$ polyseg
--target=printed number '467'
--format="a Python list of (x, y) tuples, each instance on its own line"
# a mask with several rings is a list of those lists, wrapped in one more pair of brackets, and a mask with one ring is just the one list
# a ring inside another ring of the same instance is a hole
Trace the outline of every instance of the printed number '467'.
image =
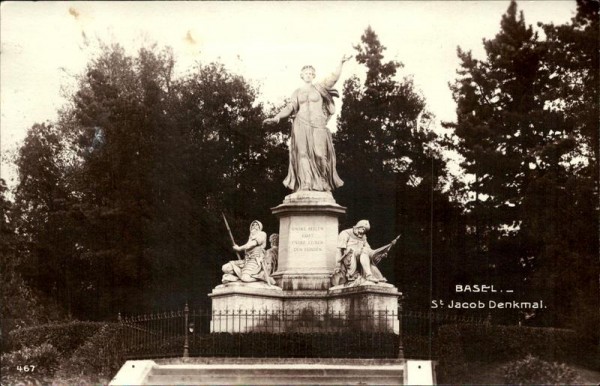
[(22, 366), (18, 365), (17, 367), (17, 371), (22, 372), (26, 372), (26, 373), (30, 372), (34, 372), (36, 366), (34, 365), (26, 365)]

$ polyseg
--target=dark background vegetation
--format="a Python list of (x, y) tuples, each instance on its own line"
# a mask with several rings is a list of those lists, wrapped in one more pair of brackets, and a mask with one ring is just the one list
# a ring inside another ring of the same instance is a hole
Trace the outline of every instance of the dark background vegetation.
[[(432, 116), (410, 79), (395, 76), (402, 63), (385, 60), (385, 47), (370, 27), (357, 42), (355, 58), (365, 69), (364, 83), (355, 75), (343, 84), (341, 113), (334, 138), (339, 173), (346, 184), (333, 195), (348, 211), (340, 226), (345, 229), (364, 217), (371, 221), (370, 243), (377, 248), (401, 233), (399, 244), (381, 265), (383, 274), (405, 294), (404, 308), (429, 309), (430, 299), (454, 299), (454, 284), (483, 283), (516, 290), (508, 300), (543, 300), (549, 307), (527, 316), (513, 310), (492, 312), (490, 316), (495, 322), (571, 328), (597, 341), (599, 320), (598, 137), (598, 1), (579, 0), (577, 14), (567, 25), (540, 25), (543, 36), (537, 34), (511, 2), (495, 38), (483, 41), (487, 56), (480, 60), (458, 48), (461, 65), (451, 86), (457, 106), (457, 122), (444, 122), (448, 134), (441, 135), (416, 122), (419, 116)], [(277, 232), (278, 222), (270, 212), (288, 193), (282, 184), (288, 165), (289, 122), (264, 127), (260, 122), (275, 110), (257, 102), (257, 88), (219, 63), (199, 64), (182, 77), (173, 75), (175, 58), (168, 48), (142, 48), (134, 57), (115, 45), (104, 47), (81, 74), (77, 88), (55, 122), (32, 125), (16, 158), (19, 180), (12, 197), (1, 183), (2, 334), (20, 327), (75, 319), (96, 321), (115, 320), (118, 313), (129, 314), (180, 308), (187, 301), (193, 307), (210, 308), (207, 294), (220, 282), (220, 267), (233, 256), (220, 213), (225, 212), (238, 242), (246, 238), (251, 220), (260, 219), (269, 233)], [(449, 174), (444, 151), (457, 151), (464, 159), (462, 166), (472, 179), (457, 179)]]

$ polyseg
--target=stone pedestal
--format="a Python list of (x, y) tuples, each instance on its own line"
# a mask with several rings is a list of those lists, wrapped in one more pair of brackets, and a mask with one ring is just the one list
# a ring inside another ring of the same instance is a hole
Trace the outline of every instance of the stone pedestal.
[(352, 287), (338, 286), (330, 288), (327, 295), (329, 311), (333, 313), (340, 313), (350, 315), (358, 315), (362, 321), (358, 328), (362, 330), (385, 332), (393, 332), (399, 335), (400, 327), (398, 314), (399, 312), (399, 299), (401, 294), (393, 285), (385, 283), (380, 283), (376, 284), (366, 284)]
[(222, 284), (214, 288), (212, 293), (208, 296), (212, 298), (212, 308), (213, 312), (217, 312), (229, 310), (269, 310), (278, 311), (282, 309), (282, 300), (283, 292), (280, 287), (270, 286), (263, 282), (241, 283), (243, 282), (234, 282), (226, 284)]
[(269, 285), (263, 282), (244, 283), (240, 281), (216, 286), (209, 295), (212, 299), (212, 316), (210, 328), (210, 332), (249, 332), (258, 331), (268, 324), (267, 318), (268, 314), (275, 314), (283, 311), (283, 294), (281, 288)]
[(336, 244), (338, 233), (338, 218), (345, 213), (346, 208), (337, 204), (330, 193), (324, 192), (307, 192), (295, 192), (294, 194), (287, 195), (282, 204), (272, 209), (272, 213), (279, 218), (279, 251), (278, 270), (272, 276), (283, 290), (327, 290), (330, 285), (330, 277), (335, 265)]

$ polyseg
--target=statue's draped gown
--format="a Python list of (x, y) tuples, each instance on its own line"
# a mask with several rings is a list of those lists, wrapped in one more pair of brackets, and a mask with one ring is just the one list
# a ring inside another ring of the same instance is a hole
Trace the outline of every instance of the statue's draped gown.
[(328, 82), (332, 86), (336, 80), (315, 84), (309, 88), (299, 89), (294, 92), (291, 102), (294, 114), (293, 125), (291, 137), (288, 174), (283, 185), (294, 191), (331, 191), (342, 186), (343, 182), (338, 175), (336, 169), (336, 161), (331, 132), (326, 126), (328, 120), (333, 113), (334, 109), (332, 96), (337, 96), (335, 91), (327, 88)]

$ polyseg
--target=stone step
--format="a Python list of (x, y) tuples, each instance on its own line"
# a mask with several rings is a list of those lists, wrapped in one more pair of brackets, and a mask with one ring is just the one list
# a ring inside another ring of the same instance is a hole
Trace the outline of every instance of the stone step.
[(336, 367), (347, 366), (400, 366), (405, 364), (405, 360), (394, 358), (301, 358), (285, 357), (287, 358), (273, 357), (194, 357), (186, 358), (175, 357), (171, 358), (163, 358), (154, 360), (155, 364), (159, 365), (162, 367), (168, 365), (196, 364), (205, 365), (209, 364), (212, 365), (250, 365), (254, 366), (261, 365), (308, 365), (312, 364), (325, 365), (335, 365)]
[(303, 365), (170, 365), (162, 366), (152, 369), (144, 383), (150, 385), (178, 384), (193, 385), (218, 385), (222, 384), (233, 385), (255, 384), (268, 385), (337, 385), (397, 385), (402, 384), (403, 376), (403, 366), (338, 366), (309, 364)]
[(169, 366), (159, 366), (151, 371), (154, 376), (169, 375), (176, 373), (183, 376), (193, 376), (201, 374), (206, 375), (217, 375), (228, 374), (232, 371), (242, 372), (246, 371), (254, 373), (271, 372), (283, 371), (290, 374), (296, 373), (309, 376), (345, 376), (349, 374), (359, 373), (365, 376), (376, 376), (401, 373), (404, 367), (399, 366), (345, 366), (327, 367), (311, 365), (240, 365), (234, 367), (225, 365), (197, 365), (193, 367), (183, 365)]
[(349, 377), (327, 377), (295, 376), (266, 375), (254, 376), (243, 375), (237, 376), (232, 375), (228, 376), (192, 377), (180, 376), (161, 376), (159, 377), (149, 376), (144, 383), (144, 385), (401, 385), (403, 382), (403, 376), (382, 376), (378, 377), (374, 376), (366, 377), (359, 376)]
[(226, 363), (222, 360), (215, 363), (193, 363), (159, 364), (150, 360), (145, 361), (128, 361), (122, 368), (113, 380), (110, 385), (131, 385), (135, 384), (150, 385), (299, 385), (402, 385), (406, 374), (406, 362), (401, 360), (378, 362), (374, 360), (361, 362), (357, 360), (344, 360), (316, 362), (307, 360), (304, 364), (301, 360), (286, 361), (276, 360), (270, 363), (262, 361), (239, 363)]

